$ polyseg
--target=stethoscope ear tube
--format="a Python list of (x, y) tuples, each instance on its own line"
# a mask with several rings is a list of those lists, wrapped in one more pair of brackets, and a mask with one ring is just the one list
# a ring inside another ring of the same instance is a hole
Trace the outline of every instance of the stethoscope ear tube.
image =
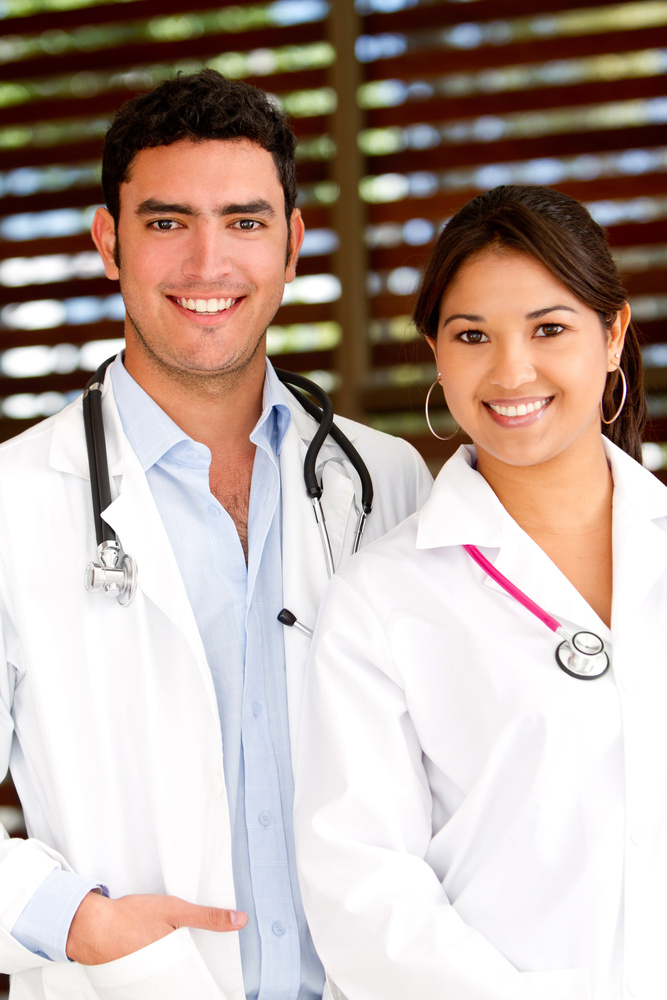
[[(320, 426), (308, 449), (304, 465), (304, 479), (310, 496), (313, 483), (321, 491), (316, 481), (315, 466), (317, 455), (327, 435), (331, 436), (353, 465), (361, 483), (361, 504), (363, 513), (367, 516), (371, 513), (374, 493), (371, 476), (360, 454), (348, 438), (333, 421), (333, 406), (327, 393), (311, 380), (299, 375), (280, 369), (275, 369), (276, 374), (283, 384), (289, 389), (309, 415), (319, 422)], [(312, 394), (320, 403), (319, 407), (310, 400), (304, 393)], [(313, 447), (317, 440), (317, 448)]]

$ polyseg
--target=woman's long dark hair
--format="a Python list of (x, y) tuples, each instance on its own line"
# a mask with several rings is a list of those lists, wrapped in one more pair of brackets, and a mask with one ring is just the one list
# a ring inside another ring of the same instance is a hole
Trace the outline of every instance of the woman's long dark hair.
[[(422, 274), (412, 319), (420, 333), (436, 340), (440, 304), (443, 294), (463, 264), (470, 256), (486, 249), (511, 249), (528, 255), (541, 263), (578, 298), (598, 313), (604, 327), (608, 329), (627, 300), (627, 295), (617, 272), (604, 231), (579, 202), (560, 192), (546, 187), (506, 185), (486, 192), (469, 201), (449, 222), (439, 237)], [(626, 333), (621, 362), (627, 382), (627, 399), (618, 419), (612, 424), (602, 426), (603, 434), (641, 463), (641, 435), (647, 418), (642, 363), (636, 327), (631, 322)], [(622, 399), (622, 380), (617, 371), (608, 374), (602, 402), (605, 417), (613, 416)]]

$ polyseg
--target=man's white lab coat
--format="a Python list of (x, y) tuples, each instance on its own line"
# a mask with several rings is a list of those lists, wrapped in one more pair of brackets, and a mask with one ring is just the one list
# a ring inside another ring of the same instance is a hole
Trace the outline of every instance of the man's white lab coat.
[[(129, 893), (167, 893), (201, 904), (234, 908), (228, 811), (223, 774), (221, 732), (213, 684), (196, 624), (177, 565), (140, 464), (125, 439), (107, 378), (104, 414), (114, 499), (104, 515), (138, 565), (138, 593), (130, 608), (84, 589), (84, 569), (97, 552), (80, 400), (55, 417), (0, 447), (0, 767), (4, 773), (8, 760), (24, 809), (30, 839), (0, 841), (0, 970), (13, 973), (12, 1000), (241, 1000), (245, 997), (237, 935), (183, 929), (125, 959), (90, 968), (39, 959), (10, 936), (13, 923), (39, 884), (56, 864), (93, 877), (109, 886), (113, 897)], [(284, 580), (284, 604), (311, 628), (327, 577), (319, 534), (303, 482), (302, 459), (316, 423), (293, 402), (294, 419), (281, 453)], [(367, 524), (369, 541), (415, 510), (428, 494), (430, 479), (419, 456), (405, 443), (340, 419), (365, 459), (375, 480), (376, 504)], [(337, 447), (327, 441), (322, 451), (325, 491), (323, 499), (336, 563), (349, 551), (354, 528), (356, 480)], [(292, 629), (285, 633), (287, 687), (291, 725), (298, 716), (308, 638)]]

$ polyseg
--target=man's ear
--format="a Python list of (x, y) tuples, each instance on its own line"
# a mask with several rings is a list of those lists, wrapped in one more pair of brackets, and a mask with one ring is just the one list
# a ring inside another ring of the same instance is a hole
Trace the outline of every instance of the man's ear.
[(116, 233), (114, 221), (108, 210), (104, 207), (99, 207), (95, 214), (91, 229), (92, 238), (99, 253), (104, 263), (105, 273), (108, 278), (113, 280), (118, 279), (119, 273), (115, 258), (116, 242)]
[(289, 250), (285, 278), (286, 283), (292, 282), (296, 274), (296, 268), (298, 257), (304, 237), (305, 232), (305, 228), (301, 214), (300, 209), (294, 209), (290, 221)]

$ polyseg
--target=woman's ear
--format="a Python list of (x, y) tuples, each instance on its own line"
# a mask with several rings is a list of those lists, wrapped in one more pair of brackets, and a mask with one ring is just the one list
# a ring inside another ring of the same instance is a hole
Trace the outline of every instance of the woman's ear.
[(425, 334), (424, 339), (429, 345), (432, 351), (437, 363), (436, 339)]
[(624, 344), (625, 336), (631, 317), (631, 311), (629, 303), (627, 301), (618, 312), (614, 320), (609, 329), (608, 340), (608, 371), (613, 371), (619, 367), (620, 359)]

